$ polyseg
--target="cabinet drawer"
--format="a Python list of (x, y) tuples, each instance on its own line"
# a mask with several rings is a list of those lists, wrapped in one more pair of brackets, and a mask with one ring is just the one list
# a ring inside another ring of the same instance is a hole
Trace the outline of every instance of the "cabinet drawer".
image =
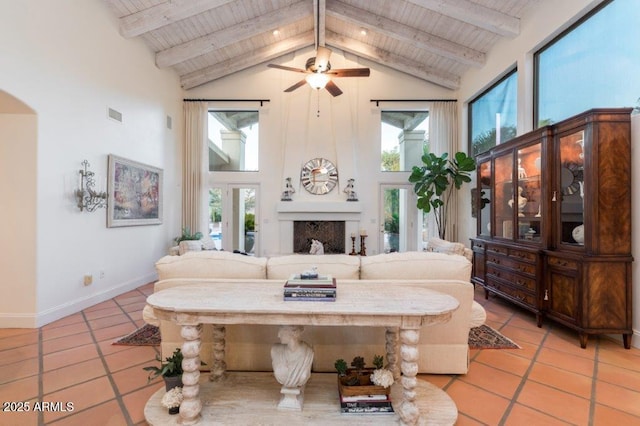
[(532, 307), (536, 307), (536, 300), (535, 295), (523, 290), (520, 290), (504, 284), (497, 280), (493, 279), (488, 275), (485, 285), (493, 288), (497, 291), (512, 298)]
[(534, 276), (536, 275), (536, 267), (534, 264), (530, 264), (517, 261), (511, 258), (489, 254), (487, 257), (487, 261), (496, 265), (511, 269), (514, 271)]
[(536, 287), (536, 280), (533, 278), (526, 277), (510, 271), (506, 271), (502, 269), (497, 268), (492, 265), (488, 265), (487, 270), (487, 274), (508, 282), (512, 284), (516, 287), (518, 287), (535, 293)]
[(509, 252), (508, 248), (500, 246), (487, 245), (487, 252), (489, 253), (493, 253), (501, 255), (508, 256), (508, 252)]
[(536, 261), (537, 257), (536, 253), (515, 249), (509, 249), (509, 256), (518, 260), (520, 260), (534, 263)]
[(554, 267), (559, 267), (576, 271), (578, 270), (578, 262), (574, 261), (574, 260), (557, 257), (549, 256), (547, 260), (548, 265)]

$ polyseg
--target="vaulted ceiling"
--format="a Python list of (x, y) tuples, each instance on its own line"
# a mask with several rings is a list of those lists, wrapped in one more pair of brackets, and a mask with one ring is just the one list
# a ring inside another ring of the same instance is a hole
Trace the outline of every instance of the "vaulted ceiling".
[(452, 90), (459, 88), (461, 76), (472, 67), (483, 67), (487, 53), (502, 37), (513, 38), (520, 33), (520, 20), (539, 0), (104, 0), (119, 20), (120, 32), (124, 38), (142, 38), (154, 53), (158, 68), (172, 68), (179, 76), (183, 88), (190, 89), (250, 67), (275, 60), (284, 55), (311, 46), (325, 46), (346, 52)]

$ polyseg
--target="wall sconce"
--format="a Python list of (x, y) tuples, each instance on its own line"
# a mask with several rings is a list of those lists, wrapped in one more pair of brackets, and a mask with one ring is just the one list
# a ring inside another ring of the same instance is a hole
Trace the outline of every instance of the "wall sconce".
[(108, 194), (103, 190), (95, 191), (95, 173), (89, 170), (90, 165), (88, 161), (85, 160), (81, 163), (85, 169), (79, 169), (79, 186), (75, 193), (77, 200), (77, 205), (80, 211), (86, 210), (92, 212), (99, 208), (106, 207), (107, 204)]

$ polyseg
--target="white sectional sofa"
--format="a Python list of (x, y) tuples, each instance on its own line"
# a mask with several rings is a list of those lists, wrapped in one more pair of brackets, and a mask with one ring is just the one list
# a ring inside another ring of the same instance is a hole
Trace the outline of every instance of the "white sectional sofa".
[[(340, 287), (356, 280), (385, 281), (390, 287), (399, 282), (410, 282), (451, 295), (461, 303), (448, 323), (426, 327), (421, 333), (419, 348), (419, 373), (464, 374), (468, 371), (468, 335), (470, 327), (481, 325), (486, 317), (483, 307), (473, 300), (474, 290), (470, 282), (471, 264), (464, 256), (427, 252), (412, 252), (383, 254), (365, 257), (344, 255), (323, 255), (319, 256), (298, 254), (266, 258), (216, 251), (188, 252), (182, 256), (165, 256), (156, 263), (159, 279), (155, 285), (155, 291), (197, 282), (206, 282), (214, 286), (221, 281), (237, 281), (239, 285), (246, 280), (276, 280), (283, 283), (291, 275), (317, 266), (319, 274), (332, 274), (338, 281), (338, 298)], [(374, 354), (385, 354), (384, 330), (372, 327), (317, 327), (306, 327), (302, 339), (313, 345), (315, 353), (313, 371), (334, 371), (334, 361), (339, 358), (350, 360), (359, 355), (370, 363)], [(277, 342), (277, 327), (256, 325), (226, 326), (226, 362), (229, 370), (246, 371), (271, 371), (270, 347)], [(160, 321), (163, 357), (168, 356), (182, 342), (177, 325), (167, 321)], [(203, 361), (211, 366), (211, 326), (204, 326), (201, 353)], [(145, 321), (158, 324), (150, 309), (145, 309)]]

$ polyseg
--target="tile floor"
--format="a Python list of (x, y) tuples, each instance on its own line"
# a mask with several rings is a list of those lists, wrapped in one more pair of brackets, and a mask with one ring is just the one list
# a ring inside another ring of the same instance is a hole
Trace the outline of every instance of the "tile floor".
[[(488, 311), (487, 323), (518, 343), (523, 348), (512, 350), (472, 350), (470, 372), (466, 375), (423, 375), (419, 377), (442, 387), (455, 401), (459, 410), (458, 425), (640, 425), (640, 349), (624, 350), (621, 343), (604, 338), (590, 338), (587, 350), (580, 349), (575, 332), (548, 323), (537, 329), (532, 315), (493, 297), (486, 301), (481, 290), (476, 289), (476, 298)], [(128, 334), (142, 324), (141, 312), (146, 296), (153, 291), (149, 284), (38, 329), (0, 329), (0, 400), (5, 408), (18, 409), (18, 405), (8, 406), (5, 402), (29, 402), (30, 412), (0, 412), (0, 426), (35, 425), (145, 425), (143, 409), (148, 398), (162, 385), (156, 381), (148, 385), (142, 366), (154, 363), (156, 349), (152, 347), (115, 346), (111, 344), (116, 338)], [(73, 408), (65, 406), (67, 402), (73, 403)]]

